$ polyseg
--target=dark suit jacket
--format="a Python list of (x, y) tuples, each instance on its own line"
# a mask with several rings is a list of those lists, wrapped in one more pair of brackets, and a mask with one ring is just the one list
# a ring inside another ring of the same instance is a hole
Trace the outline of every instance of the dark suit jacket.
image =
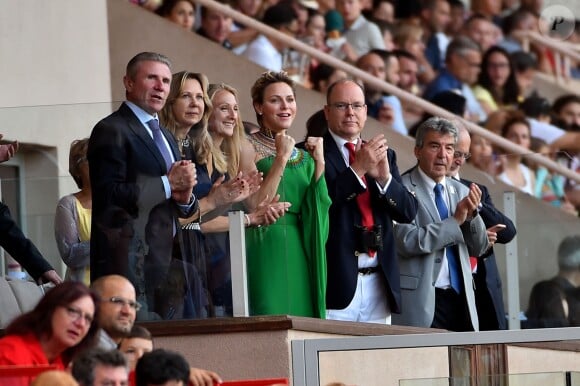
[[(502, 285), (493, 248), (490, 248), (487, 252), (478, 258), (478, 267), (477, 272), (474, 276), (476, 284), (475, 291), (476, 303), (480, 324), (480, 330), (488, 330), (507, 329), (507, 324), (503, 300), (502, 289)], [(499, 224), (505, 224), (506, 228), (497, 233), (497, 243), (505, 244), (511, 241), (516, 235), (516, 229), (512, 221), (496, 208), (495, 208), (488, 190), (485, 186), (477, 183), (482, 192), (480, 215), (484, 222), (486, 228)], [(472, 182), (465, 179), (460, 180), (464, 185), (469, 186)]]
[(36, 247), (22, 232), (11, 216), (8, 206), (0, 201), (0, 244), (37, 282), (43, 273), (54, 269), (43, 257)]
[[(168, 174), (166, 164), (152, 138), (139, 120), (127, 105), (123, 104), (118, 110), (102, 120), (94, 127), (89, 141), (88, 152), (93, 203), (91, 237), (91, 280), (110, 274), (119, 274), (128, 278), (135, 286), (138, 298), (144, 302), (146, 296), (148, 305), (153, 304), (155, 295), (152, 291), (165, 281), (171, 258), (173, 233), (177, 216), (185, 217), (191, 214), (180, 209), (171, 199), (167, 200), (161, 176)], [(162, 128), (163, 133), (169, 143), (175, 160), (180, 159), (177, 146), (171, 134)]]
[[(346, 166), (342, 155), (331, 135), (328, 133), (324, 136), (325, 176), (332, 203), (329, 213), (330, 230), (326, 247), (327, 253), (327, 309), (342, 309), (348, 306), (355, 292), (358, 272), (358, 263), (355, 254), (355, 241), (353, 235), (354, 225), (361, 225), (361, 214), (357, 205), (356, 196), (364, 191), (352, 170)], [(378, 259), (385, 281), (389, 304), (392, 312), (400, 312), (400, 285), (399, 270), (392, 229), (392, 221), (407, 223), (413, 220), (417, 211), (417, 202), (414, 196), (402, 185), (397, 165), (395, 152), (389, 148), (388, 157), (392, 179), (385, 196), (380, 195), (376, 182), (373, 178), (366, 176), (367, 186), (371, 195), (371, 202), (375, 224), (382, 224), (384, 247), (378, 254)]]

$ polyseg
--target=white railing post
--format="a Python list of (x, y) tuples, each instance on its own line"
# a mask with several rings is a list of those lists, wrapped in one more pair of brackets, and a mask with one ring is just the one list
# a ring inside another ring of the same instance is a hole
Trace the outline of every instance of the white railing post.
[[(508, 328), (511, 330), (520, 330), (520, 312), (519, 287), (519, 272), (517, 234), (510, 243), (506, 244), (506, 268), (508, 304), (507, 310), (508, 312)], [(504, 192), (503, 199), (504, 212), (507, 217), (511, 219), (514, 224), (517, 224), (516, 213), (516, 198), (514, 192)]]
[(231, 211), (228, 216), (229, 220), (230, 257), (231, 265), (232, 294), (233, 308), (233, 317), (242, 317), (249, 316), (246, 264), (245, 230), (244, 221), (244, 211)]

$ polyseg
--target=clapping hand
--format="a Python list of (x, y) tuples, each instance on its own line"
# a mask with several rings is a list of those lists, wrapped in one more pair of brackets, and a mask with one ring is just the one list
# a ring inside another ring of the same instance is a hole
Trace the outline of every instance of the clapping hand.
[(361, 177), (368, 173), (371, 177), (375, 178), (379, 177), (379, 172), (377, 167), (380, 161), (386, 159), (387, 146), (387, 142), (383, 134), (379, 134), (367, 142), (363, 146), (361, 140), (358, 141), (355, 150), (355, 161), (350, 165), (357, 175)]
[(459, 224), (463, 224), (467, 220), (471, 220), (472, 213), (476, 211), (480, 203), (481, 197), (481, 191), (477, 184), (472, 183), (470, 186), (470, 190), (468, 195), (458, 202), (454, 215), (454, 217)]
[(256, 226), (266, 225), (270, 225), (274, 223), (287, 212), (291, 205), (291, 203), (287, 202), (279, 202), (280, 196), (281, 195), (277, 195), (271, 200), (267, 197), (257, 206), (256, 210), (249, 214), (250, 221), (249, 225)]
[(172, 198), (178, 203), (183, 204), (187, 204), (190, 202), (192, 191), (197, 183), (197, 178), (195, 164), (188, 160), (182, 160), (172, 164), (172, 166), (167, 175), (170, 185)]

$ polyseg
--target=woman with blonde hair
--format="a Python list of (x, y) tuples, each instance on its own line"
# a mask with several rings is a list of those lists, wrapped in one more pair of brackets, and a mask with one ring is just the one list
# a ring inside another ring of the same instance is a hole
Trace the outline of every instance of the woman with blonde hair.
[(80, 191), (62, 197), (58, 202), (55, 215), (54, 228), (56, 242), (61, 257), (67, 266), (65, 279), (84, 282), (87, 286), (90, 282), (90, 245), (91, 223), (92, 201), (91, 188), (87, 158), (88, 138), (76, 140), (71, 143), (69, 155), (69, 171)]
[[(211, 267), (212, 252), (209, 248), (207, 239), (202, 232), (202, 226), (206, 231), (223, 232), (227, 231), (227, 223), (220, 216), (227, 211), (232, 203), (242, 201), (257, 190), (261, 181), (261, 175), (256, 171), (243, 174), (230, 168), (225, 155), (212, 139), (208, 131), (208, 119), (212, 111), (212, 104), (207, 93), (208, 81), (204, 74), (183, 71), (173, 75), (167, 102), (160, 114), (160, 122), (175, 136), (182, 159), (192, 160), (195, 164), (197, 179), (193, 192), (199, 200), (201, 210), (200, 214), (184, 220), (180, 220), (182, 229), (175, 241), (182, 252), (182, 257), (195, 271), (194, 277), (200, 278), (189, 288), (190, 294), (184, 308), (184, 318), (202, 318), (216, 315), (211, 292), (207, 294), (212, 285), (211, 278), (213, 274)], [(217, 201), (219, 205), (211, 210), (211, 217), (204, 217), (207, 212), (203, 209), (216, 200), (212, 194), (219, 185), (238, 186), (226, 196)]]

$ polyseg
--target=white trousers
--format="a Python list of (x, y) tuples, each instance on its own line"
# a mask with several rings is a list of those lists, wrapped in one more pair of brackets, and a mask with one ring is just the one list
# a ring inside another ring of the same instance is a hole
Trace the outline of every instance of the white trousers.
[(346, 308), (339, 310), (329, 308), (326, 312), (326, 318), (333, 320), (352, 321), (385, 324), (391, 324), (391, 312), (387, 301), (387, 297), (381, 273), (377, 272), (366, 275), (358, 274), (357, 279), (357, 286), (353, 298), (350, 303)]

